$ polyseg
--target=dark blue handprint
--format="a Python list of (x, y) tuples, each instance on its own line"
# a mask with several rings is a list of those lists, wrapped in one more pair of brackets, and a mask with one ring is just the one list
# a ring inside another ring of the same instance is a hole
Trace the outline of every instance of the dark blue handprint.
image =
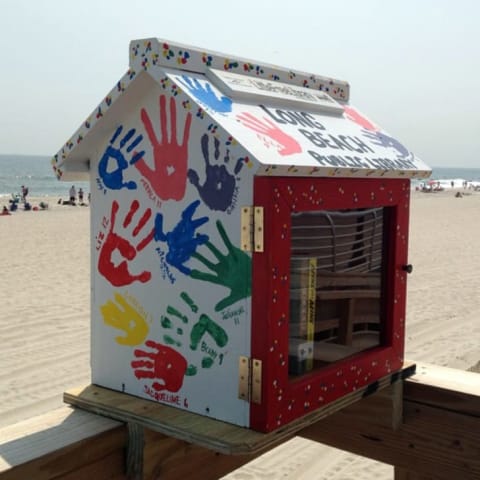
[(227, 113), (232, 111), (232, 100), (228, 97), (222, 95), (220, 98), (213, 92), (210, 83), (206, 82), (203, 86), (198, 79), (182, 75), (182, 79), (181, 84), (187, 89), (200, 101), (206, 106), (218, 113)]
[[(208, 134), (204, 134), (201, 139), (201, 147), (206, 166), (205, 171), (206, 180), (204, 184), (200, 185), (198, 172), (190, 168), (187, 175), (189, 180), (197, 189), (200, 196), (207, 206), (212, 210), (226, 211), (232, 204), (236, 186), (236, 178), (227, 169), (225, 165), (211, 165), (209, 157), (209, 138)], [(214, 159), (218, 161), (220, 154), (219, 147), (220, 143), (218, 139), (214, 137)], [(239, 173), (243, 166), (243, 159), (238, 159), (233, 170), (235, 175)], [(228, 149), (223, 159), (225, 164), (228, 164), (230, 160)]]
[(394, 148), (398, 153), (398, 157), (402, 159), (408, 158), (411, 154), (402, 144), (392, 137), (378, 131), (364, 131), (363, 135), (368, 138), (373, 144), (381, 146), (387, 148)]
[[(145, 151), (134, 152), (128, 163), (122, 150), (126, 146), (126, 153), (131, 153), (142, 140), (143, 136), (139, 135), (127, 146), (130, 141), (135, 135), (135, 129), (130, 129), (120, 141), (118, 147), (114, 146), (116, 141), (122, 132), (123, 127), (119, 126), (110, 141), (108, 146), (100, 160), (98, 168), (99, 175), (105, 187), (114, 190), (118, 190), (125, 188), (132, 190), (137, 188), (136, 182), (132, 181), (124, 182), (123, 175), (124, 170), (144, 156)], [(112, 169), (109, 161), (112, 160), (116, 163), (116, 168)]]
[(166, 262), (186, 275), (190, 275), (191, 269), (184, 265), (196, 251), (199, 246), (205, 244), (209, 239), (208, 235), (195, 233), (196, 229), (208, 221), (208, 217), (204, 217), (194, 220), (192, 218), (196, 209), (201, 201), (195, 200), (182, 212), (181, 219), (172, 231), (167, 233), (163, 233), (163, 215), (158, 213), (155, 220), (155, 229), (154, 240), (159, 241), (166, 242), (168, 246), (168, 252), (166, 256)]

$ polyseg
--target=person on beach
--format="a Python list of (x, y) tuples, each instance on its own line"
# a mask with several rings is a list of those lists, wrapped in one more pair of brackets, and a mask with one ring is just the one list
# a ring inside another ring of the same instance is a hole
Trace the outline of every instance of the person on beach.
[(27, 199), (27, 197), (29, 190), (27, 186), (22, 185), (21, 187), (22, 201), (24, 203), (26, 203)]
[(13, 196), (13, 193), (12, 195), (12, 199), (9, 200), (10, 206), (10, 211), (12, 212), (17, 210), (18, 206), (18, 200), (19, 202), (18, 196)]
[(76, 199), (76, 190), (74, 185), (72, 185), (69, 191), (70, 204), (73, 205), (75, 205)]
[(84, 193), (82, 188), (80, 187), (78, 191), (78, 197), (80, 205), (83, 205), (83, 201)]
[(3, 206), (2, 210), (1, 215), (11, 215), (11, 214), (7, 207), (5, 206)]

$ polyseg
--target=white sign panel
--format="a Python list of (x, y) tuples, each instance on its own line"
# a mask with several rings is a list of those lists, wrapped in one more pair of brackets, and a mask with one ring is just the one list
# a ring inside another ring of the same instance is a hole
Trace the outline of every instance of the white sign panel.
[(218, 88), (225, 94), (233, 99), (240, 100), (253, 100), (258, 103), (266, 102), (270, 103), (282, 104), (291, 108), (302, 109), (319, 112), (339, 115), (343, 115), (343, 107), (325, 92), (288, 84), (281, 82), (247, 76), (215, 69), (207, 69), (206, 74), (207, 78)]
[[(262, 166), (269, 169), (268, 173), (282, 175), (306, 175), (391, 176), (426, 177), (432, 170), (400, 142), (371, 121), (352, 106), (346, 105), (342, 107), (342, 116), (313, 111), (309, 108), (300, 108), (298, 104), (282, 100), (261, 102), (261, 97), (249, 97), (249, 101), (234, 100), (201, 75), (168, 73), (168, 77), (176, 83), (208, 112), (211, 117), (230, 133), (237, 142), (245, 147)], [(255, 85), (244, 84), (243, 91), (253, 90)], [(229, 72), (221, 78), (231, 78)], [(307, 172), (303, 169), (296, 167), (307, 167)]]

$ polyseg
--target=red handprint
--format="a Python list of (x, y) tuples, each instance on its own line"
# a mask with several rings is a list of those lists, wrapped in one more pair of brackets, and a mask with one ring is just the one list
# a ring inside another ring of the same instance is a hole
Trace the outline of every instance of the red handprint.
[(187, 361), (180, 353), (170, 347), (155, 342), (151, 340), (147, 340), (145, 345), (155, 350), (152, 352), (148, 352), (137, 348), (134, 352), (135, 357), (144, 359), (131, 361), (131, 365), (137, 379), (148, 378), (160, 380), (161, 382), (156, 381), (152, 383), (152, 388), (157, 391), (167, 390), (165, 391), (175, 392), (179, 391), (183, 384), (184, 377), (187, 369)]
[(243, 125), (260, 134), (269, 137), (277, 143), (279, 147), (278, 149), (278, 153), (283, 156), (291, 155), (297, 153), (301, 153), (302, 149), (297, 140), (279, 129), (271, 120), (266, 118), (260, 119), (257, 118), (248, 112), (244, 112), (236, 116), (237, 118)]
[(176, 107), (174, 98), (170, 97), (170, 139), (168, 139), (166, 105), (166, 95), (161, 95), (159, 99), (160, 109), (160, 117), (161, 137), (158, 141), (149, 116), (145, 109), (141, 109), (141, 118), (153, 148), (154, 168), (150, 168), (142, 157), (134, 164), (141, 174), (146, 178), (157, 195), (163, 200), (181, 200), (185, 194), (188, 156), (188, 143), (192, 114), (188, 113), (186, 117), (181, 145), (177, 140)]
[[(110, 225), (110, 229), (99, 256), (98, 267), (99, 272), (114, 286), (122, 286), (131, 284), (136, 280), (144, 283), (150, 280), (151, 276), (150, 272), (144, 271), (137, 275), (130, 274), (127, 261), (131, 261), (135, 258), (137, 253), (144, 249), (154, 237), (154, 228), (150, 231), (144, 239), (140, 241), (136, 247), (130, 243), (127, 239), (120, 236), (113, 231), (119, 207), (118, 203), (115, 199), (112, 203)], [(151, 209), (147, 209), (139, 220), (132, 233), (133, 237), (136, 237), (144, 227), (152, 214)], [(126, 229), (132, 221), (133, 217), (139, 208), (139, 202), (135, 199), (131, 205), (130, 209), (123, 223), (123, 228)], [(121, 261), (117, 266), (112, 260), (114, 251), (118, 251), (125, 260)]]
[(352, 121), (356, 123), (365, 129), (371, 131), (378, 131), (379, 129), (372, 123), (366, 118), (353, 108), (348, 106), (344, 106), (344, 112), (347, 118)]

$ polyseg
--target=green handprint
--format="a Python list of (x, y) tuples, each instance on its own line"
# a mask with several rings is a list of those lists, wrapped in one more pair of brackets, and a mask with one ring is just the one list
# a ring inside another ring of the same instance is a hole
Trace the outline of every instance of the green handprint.
[(193, 252), (192, 256), (202, 263), (215, 274), (208, 273), (197, 270), (192, 270), (190, 276), (193, 278), (224, 286), (230, 290), (230, 294), (215, 305), (215, 311), (220, 311), (238, 301), (251, 295), (251, 259), (247, 254), (232, 244), (227, 235), (221, 221), (217, 220), (216, 224), (220, 235), (228, 251), (227, 255), (222, 254), (210, 241), (206, 241), (205, 245), (219, 261), (215, 264), (197, 252)]
[(100, 310), (103, 316), (105, 324), (124, 331), (126, 336), (118, 336), (115, 338), (116, 342), (122, 345), (127, 345), (131, 346), (141, 344), (145, 339), (149, 330), (148, 324), (144, 318), (136, 309), (132, 307), (122, 295), (116, 292), (114, 296), (118, 306), (111, 300), (108, 300), (107, 303), (101, 306)]
[[(205, 334), (209, 334), (218, 347), (224, 347), (228, 342), (228, 335), (224, 329), (204, 313), (202, 313), (199, 318), (198, 322), (193, 325), (190, 334), (190, 349), (196, 351)], [(177, 336), (182, 336), (184, 332), (184, 326), (188, 325), (189, 321), (188, 317), (172, 306), (167, 306), (167, 315), (162, 315), (160, 321), (163, 328), (167, 330), (172, 330), (175, 328)], [(180, 294), (181, 299), (188, 305), (193, 313), (198, 313), (198, 307), (185, 291)], [(163, 339), (166, 344), (178, 347), (182, 347), (182, 342), (176, 339), (168, 333), (164, 333)], [(215, 352), (215, 358), (208, 356), (203, 357), (201, 363), (202, 368), (210, 368), (213, 364), (217, 354)], [(193, 365), (188, 365), (185, 375), (190, 376), (197, 374), (197, 367)], [(179, 320), (181, 326), (174, 326), (173, 317)], [(206, 344), (202, 341), (202, 351), (209, 350)], [(224, 354), (219, 354), (220, 363)]]
[(228, 336), (224, 329), (211, 319), (205, 314), (201, 314), (199, 321), (193, 326), (190, 336), (190, 348), (196, 351), (199, 344), (205, 333), (207, 333), (213, 338), (215, 342), (219, 347), (223, 347), (227, 344), (228, 340)]

